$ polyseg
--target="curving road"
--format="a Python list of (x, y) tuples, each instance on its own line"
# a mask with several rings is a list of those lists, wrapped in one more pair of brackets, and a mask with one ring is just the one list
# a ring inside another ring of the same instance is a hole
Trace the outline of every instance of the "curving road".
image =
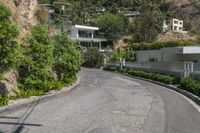
[(81, 72), (80, 71), (81, 82), (80, 86), (67, 93), (62, 94), (53, 98), (43, 101), (39, 101), (20, 110), (4, 114), (0, 114), (0, 133), (76, 133), (200, 133), (200, 112), (193, 105), (181, 95), (167, 89), (163, 87), (139, 80), (100, 70), (89, 69), (83, 68)]

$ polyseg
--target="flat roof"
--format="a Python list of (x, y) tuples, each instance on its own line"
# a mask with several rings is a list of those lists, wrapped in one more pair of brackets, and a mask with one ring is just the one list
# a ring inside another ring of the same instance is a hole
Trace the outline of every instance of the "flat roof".
[(74, 28), (80, 29), (93, 30), (99, 30), (99, 27), (94, 27), (81, 25), (74, 25)]
[(107, 39), (97, 38), (92, 38), (94, 39), (90, 38), (71, 38), (72, 40), (76, 40), (82, 42), (103, 42), (107, 41)]

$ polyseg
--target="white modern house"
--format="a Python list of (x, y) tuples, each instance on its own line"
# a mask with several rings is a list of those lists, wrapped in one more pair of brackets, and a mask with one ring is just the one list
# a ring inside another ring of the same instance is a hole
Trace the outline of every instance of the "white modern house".
[(163, 32), (171, 31), (181, 33), (187, 33), (187, 31), (184, 31), (184, 25), (183, 20), (181, 20), (173, 18), (174, 19), (168, 20), (169, 21), (164, 20), (163, 25)]
[(179, 47), (175, 47), (163, 48), (159, 50), (142, 50), (136, 51), (136, 61), (139, 62), (169, 62), (180, 61), (184, 61), (195, 62), (200, 63), (200, 46), (183, 46)]
[(100, 38), (96, 38), (95, 35), (95, 31), (98, 31), (99, 29), (98, 27), (94, 27), (79, 25), (74, 25), (73, 27), (72, 25), (71, 32), (71, 36), (70, 34), (71, 39), (76, 41), (80, 42), (81, 46), (82, 46), (86, 48), (91, 47), (95, 47), (99, 48), (100, 51), (103, 51), (102, 46), (102, 42), (106, 42), (108, 40), (106, 39)]

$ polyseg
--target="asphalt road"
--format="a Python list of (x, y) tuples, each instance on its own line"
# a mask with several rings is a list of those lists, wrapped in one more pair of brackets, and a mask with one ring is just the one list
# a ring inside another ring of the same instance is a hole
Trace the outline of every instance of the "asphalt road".
[(0, 133), (200, 133), (200, 113), (190, 102), (180, 95), (163, 87), (146, 82), (116, 74), (100, 70), (88, 69), (83, 68), (80, 74), (81, 82), (80, 86), (67, 93), (64, 93), (47, 101), (41, 102), (38, 98), (38, 101), (32, 105), (22, 109), (10, 113), (0, 114)]

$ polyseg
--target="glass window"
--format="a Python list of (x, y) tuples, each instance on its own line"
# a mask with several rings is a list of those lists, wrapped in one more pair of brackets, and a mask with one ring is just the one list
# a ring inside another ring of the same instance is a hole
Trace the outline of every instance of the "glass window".
[(92, 36), (92, 32), (90, 31), (79, 30), (78, 33), (79, 37), (87, 38), (91, 38)]

